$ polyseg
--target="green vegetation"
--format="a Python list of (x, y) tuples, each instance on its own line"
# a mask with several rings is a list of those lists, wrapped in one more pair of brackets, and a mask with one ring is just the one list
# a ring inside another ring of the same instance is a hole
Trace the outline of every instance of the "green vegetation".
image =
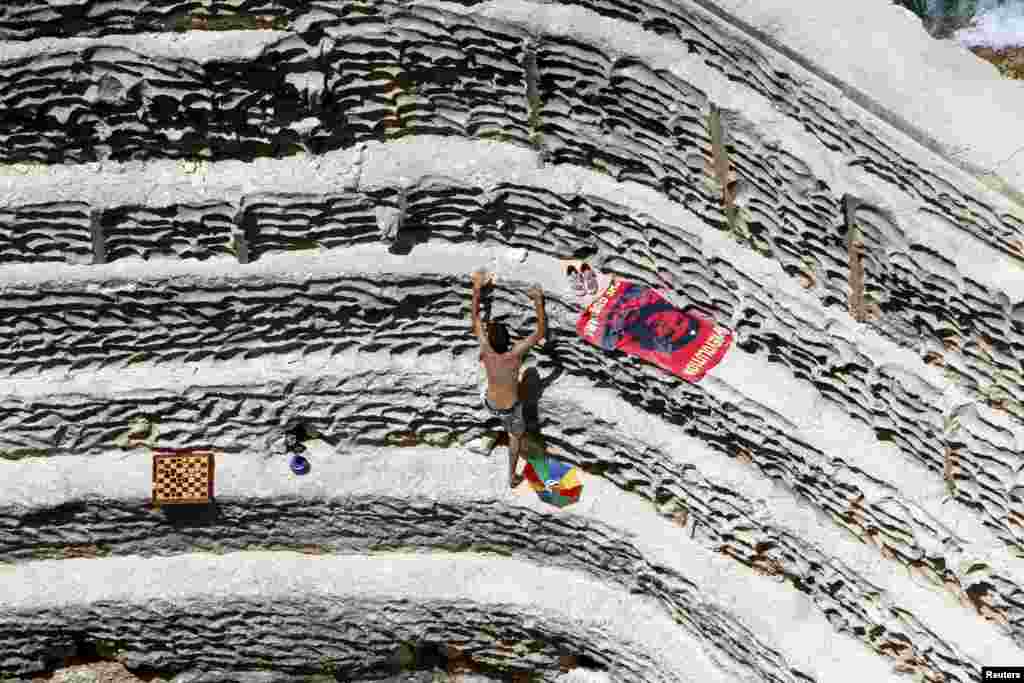
[(401, 643), (396, 653), (396, 662), (397, 668), (401, 671), (410, 671), (414, 669), (416, 665), (416, 650), (413, 644), (407, 643)]
[(0, 163), (0, 176), (18, 175), (45, 174), (49, 166), (44, 162), (33, 160), (24, 160), (26, 161), (8, 162), (4, 162)]
[[(503, 132), (493, 131), (486, 132), (480, 133), (478, 137), (485, 139), (506, 143), (515, 141), (515, 138), (508, 134)], [(534, 143), (534, 133), (530, 133), (530, 139), (531, 143)]]
[(740, 212), (735, 200), (738, 182), (730, 179), (736, 175), (732, 166), (727, 146), (727, 135), (721, 110), (712, 103), (709, 113), (707, 126), (712, 148), (712, 160), (710, 168), (715, 190), (720, 193), (723, 210), (726, 219), (727, 229), (732, 235), (737, 243), (754, 248), (763, 253), (764, 245), (759, 249), (755, 246), (754, 239), (746, 225), (746, 221), (741, 219)]
[(265, 24), (260, 16), (244, 14), (222, 15), (197, 15), (185, 14), (177, 17), (173, 23), (173, 30), (177, 32), (185, 32), (193, 29), (193, 15), (205, 21), (205, 25), (198, 30), (222, 31), (237, 30), (257, 30), (265, 28), (276, 30), (286, 30), (289, 22), (283, 17), (272, 17), (269, 25)]
[(993, 64), (1004, 78), (1015, 80), (1024, 80), (1024, 48), (1019, 47), (997, 50), (986, 47), (971, 47), (971, 51), (977, 56)]
[(453, 432), (444, 433), (444, 432), (425, 433), (421, 438), (423, 443), (432, 446), (440, 448), (450, 448), (458, 443), (458, 436)]
[(124, 433), (114, 439), (115, 445), (122, 448), (133, 448), (142, 444), (151, 446), (158, 435), (159, 431), (156, 418), (144, 416), (135, 417)]
[(529, 44), (524, 51), (523, 64), (525, 75), (528, 112), (529, 142), (536, 150), (544, 155), (542, 134), (540, 130), (541, 125), (540, 110), (542, 105), (539, 90), (540, 79), (535, 48)]
[(95, 642), (95, 651), (98, 657), (108, 660), (116, 660), (121, 649), (121, 644), (115, 641), (101, 639)]
[(441, 448), (450, 448), (460, 443), (459, 436), (453, 432), (419, 432), (411, 431), (395, 432), (389, 433), (385, 438), (387, 444), (399, 447), (414, 447), (423, 445)]
[(315, 240), (303, 238), (293, 239), (288, 241), (288, 249), (292, 251), (305, 250), (315, 250), (320, 248), (319, 242)]
[(334, 676), (336, 674), (338, 667), (337, 661), (328, 657), (322, 657), (319, 661), (319, 667), (323, 674), (330, 676)]
[(255, 662), (255, 666), (259, 669), (269, 671), (275, 670), (274, 664), (271, 660), (264, 658), (256, 658)]
[[(893, 0), (895, 4), (908, 9), (920, 18), (926, 31), (936, 39), (950, 39), (959, 30), (971, 26), (977, 14), (978, 6), (977, 0), (942, 0), (939, 8), (934, 13), (930, 10), (928, 0)], [(1024, 80), (1024, 48), (1012, 47), (998, 50), (987, 47), (970, 47), (969, 49), (976, 55), (995, 65), (1001, 75), (1012, 80)], [(1000, 4), (1005, 4), (1005, 0), (1001, 0)]]
[(924, 21), (929, 17), (927, 0), (895, 0), (895, 4), (896, 4), (910, 10)]
[[(201, 173), (206, 173), (208, 170), (208, 161), (201, 156), (201, 154), (197, 154), (184, 158), (178, 160), (178, 165), (182, 172), (188, 175), (193, 175)], [(209, 156), (209, 147), (201, 148), (206, 150), (206, 156)]]
[(938, 39), (950, 38), (954, 32), (969, 25), (977, 12), (977, 0), (941, 0), (941, 5), (938, 11), (934, 14), (930, 11), (928, 0), (894, 0), (894, 4), (908, 9), (921, 19), (926, 30), (929, 34)]
[(143, 352), (135, 352), (128, 357), (125, 362), (125, 365), (128, 366), (143, 362), (149, 358), (150, 354)]
[(0, 451), (0, 459), (13, 460), (17, 460), (29, 457), (44, 457), (50, 454), (47, 449), (25, 448), (16, 448), (4, 451)]

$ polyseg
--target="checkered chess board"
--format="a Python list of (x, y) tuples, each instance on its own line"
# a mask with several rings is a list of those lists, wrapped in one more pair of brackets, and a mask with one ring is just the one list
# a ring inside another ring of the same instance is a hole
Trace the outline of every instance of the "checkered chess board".
[(174, 504), (204, 504), (209, 502), (213, 495), (214, 477), (214, 458), (212, 452), (187, 450), (175, 451), (164, 450), (153, 453), (153, 486), (152, 501), (155, 506)]

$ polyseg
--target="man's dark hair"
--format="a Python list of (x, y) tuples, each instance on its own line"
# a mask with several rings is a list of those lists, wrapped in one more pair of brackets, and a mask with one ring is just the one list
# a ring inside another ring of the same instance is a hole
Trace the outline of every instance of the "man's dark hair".
[(508, 330), (505, 324), (501, 322), (490, 322), (488, 326), (488, 337), (490, 345), (495, 352), (500, 353), (508, 353), (510, 346), (510, 340)]

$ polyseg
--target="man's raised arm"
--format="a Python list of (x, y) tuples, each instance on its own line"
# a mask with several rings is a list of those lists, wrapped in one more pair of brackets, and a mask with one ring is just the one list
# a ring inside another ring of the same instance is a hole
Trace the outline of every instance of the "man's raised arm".
[(486, 272), (478, 270), (471, 275), (473, 289), (472, 296), (471, 321), (471, 327), (472, 333), (482, 341), (484, 338), (483, 331), (479, 316), (480, 310), (481, 289), (486, 276)]
[(537, 328), (534, 333), (525, 339), (516, 343), (512, 352), (522, 355), (546, 336), (546, 319), (543, 298), (543, 291), (539, 286), (535, 285), (529, 289), (527, 293), (530, 299), (534, 302), (537, 319)]

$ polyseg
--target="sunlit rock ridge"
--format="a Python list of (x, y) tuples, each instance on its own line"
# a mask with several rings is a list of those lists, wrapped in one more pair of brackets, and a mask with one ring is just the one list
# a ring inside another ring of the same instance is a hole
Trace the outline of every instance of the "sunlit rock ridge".
[[(386, 672), (410, 642), (456, 647), (496, 681), (517, 673), (555, 682), (568, 655), (621, 681), (742, 681), (917, 680), (980, 681), (981, 667), (1024, 660), (1024, 366), (1024, 187), (1010, 171), (980, 169), (949, 151), (982, 127), (947, 141), (876, 87), (817, 58), (810, 21), (805, 43), (779, 43), (803, 25), (766, 26), (732, 1), (546, 2), (18, 2), (0, 8), (0, 622), (0, 679), (25, 680), (102, 646), (131, 668), (180, 680), (344, 680)], [(498, 424), (481, 408), (475, 340), (469, 332), (470, 271), (496, 263), (500, 275), (489, 306), (523, 336), (535, 325), (524, 290), (543, 284), (551, 334), (531, 355), (527, 382), (540, 393), (527, 418), (549, 446), (588, 474), (583, 502), (560, 511), (509, 489)], [(557, 270), (557, 258), (575, 255), (710, 313), (737, 334), (727, 365), (693, 385), (636, 360), (586, 345), (574, 335), (575, 304)], [(150, 446), (216, 449), (216, 504), (199, 514), (150, 507)], [(282, 428), (299, 420), (327, 443), (304, 478), (291, 475), (281, 445)], [(908, 33), (904, 11), (878, 0), (861, 10)], [(964, 50), (946, 85), (955, 106), (957, 78), (987, 77)]]

